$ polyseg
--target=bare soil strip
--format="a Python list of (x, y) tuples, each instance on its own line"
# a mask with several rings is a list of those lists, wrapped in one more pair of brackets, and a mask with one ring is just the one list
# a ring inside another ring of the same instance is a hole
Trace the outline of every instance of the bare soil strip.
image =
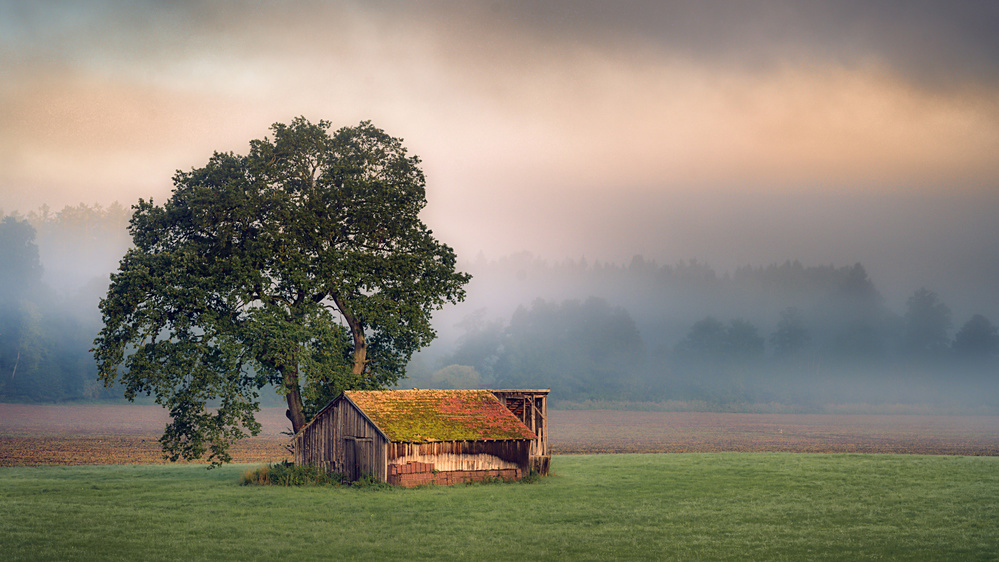
[[(636, 412), (601, 410), (549, 411), (550, 441), (555, 454), (646, 452), (781, 452), (891, 453), (999, 456), (999, 416), (869, 415), (749, 414), (670, 412)], [(0, 466), (119, 464), (164, 463), (158, 439), (169, 416), (158, 406), (116, 405), (40, 405), (0, 404)], [(284, 417), (284, 408), (263, 408), (258, 417), (263, 426), (261, 435), (241, 441), (232, 451), (235, 462), (275, 462), (292, 458), (287, 448), (289, 423)]]
[[(135, 405), (29, 405), (0, 403), (0, 466), (120, 464), (145, 464), (166, 463), (158, 440), (169, 418), (167, 411), (157, 406)], [(281, 433), (290, 429), (282, 408), (263, 408), (257, 420), (263, 425), (260, 436), (244, 439), (230, 451), (235, 462), (277, 462), (293, 458), (286, 446), (290, 439)]]
[(551, 411), (550, 437), (555, 453), (678, 452), (801, 452), (999, 455), (999, 416), (873, 415), (692, 413), (688, 412), (631, 412), (602, 410), (582, 411)]

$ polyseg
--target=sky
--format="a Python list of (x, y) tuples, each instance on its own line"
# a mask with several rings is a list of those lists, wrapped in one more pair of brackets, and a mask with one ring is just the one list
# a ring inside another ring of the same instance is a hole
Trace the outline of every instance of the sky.
[(695, 257), (721, 270), (797, 259), (808, 265), (865, 265), (875, 284), (892, 289), (895, 301), (926, 285), (947, 300), (973, 299), (999, 311), (999, 33), (999, 3), (980, 1), (720, 1), (368, 2), (29, 1), (0, 0), (0, 210), (26, 212), (39, 207), (168, 199), (173, 172), (203, 166), (214, 151), (247, 152), (249, 140), (266, 136), (270, 125), (300, 116), (346, 126), (370, 119), (422, 158), (428, 181), (425, 222), (463, 258), (494, 258), (525, 250), (547, 259), (628, 262), (636, 253), (664, 264)]

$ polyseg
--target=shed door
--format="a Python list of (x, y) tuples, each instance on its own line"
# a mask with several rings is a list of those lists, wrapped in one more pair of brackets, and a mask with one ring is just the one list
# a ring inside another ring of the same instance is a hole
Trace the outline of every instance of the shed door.
[(374, 450), (372, 438), (352, 437), (345, 437), (346, 469), (348, 473), (344, 475), (351, 481), (358, 479), (365, 475), (371, 475), (374, 471)]

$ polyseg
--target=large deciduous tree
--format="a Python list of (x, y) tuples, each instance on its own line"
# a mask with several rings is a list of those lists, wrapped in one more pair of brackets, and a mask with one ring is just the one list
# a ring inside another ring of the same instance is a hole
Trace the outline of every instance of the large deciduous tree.
[(461, 302), (469, 275), (456, 271), (454, 250), (435, 239), (418, 215), (425, 204), (425, 180), (417, 157), (408, 155), (401, 142), (366, 122), (331, 132), (329, 122), (311, 123), (299, 117), (290, 124), (272, 125), (273, 138), (251, 141), (249, 154), (216, 153), (204, 167), (175, 174), (173, 196), (162, 206), (139, 200), (129, 225), (134, 247), (125, 255), (100, 306), (105, 321), (94, 348), (100, 378), (108, 385), (120, 379), (130, 399), (145, 393), (170, 410), (171, 419), (160, 442), (171, 460), (207, 457), (213, 464), (231, 460), (227, 449), (237, 439), (260, 431), (255, 417), (261, 389), (272, 383), (284, 394), (293, 431), (298, 431), (321, 406), (343, 389), (381, 389), (398, 381), (414, 351), (434, 339), (430, 313), (448, 303)]

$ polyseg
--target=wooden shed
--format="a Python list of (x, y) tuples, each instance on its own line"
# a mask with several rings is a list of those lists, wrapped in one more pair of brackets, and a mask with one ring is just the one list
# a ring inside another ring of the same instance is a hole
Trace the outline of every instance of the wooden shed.
[(307, 464), (342, 473), (348, 481), (368, 476), (394, 484), (409, 486), (432, 483), (447, 484), (492, 478), (521, 479), (529, 470), (548, 469), (545, 391), (432, 390), (347, 391), (335, 398), (294, 436), (295, 464)]

